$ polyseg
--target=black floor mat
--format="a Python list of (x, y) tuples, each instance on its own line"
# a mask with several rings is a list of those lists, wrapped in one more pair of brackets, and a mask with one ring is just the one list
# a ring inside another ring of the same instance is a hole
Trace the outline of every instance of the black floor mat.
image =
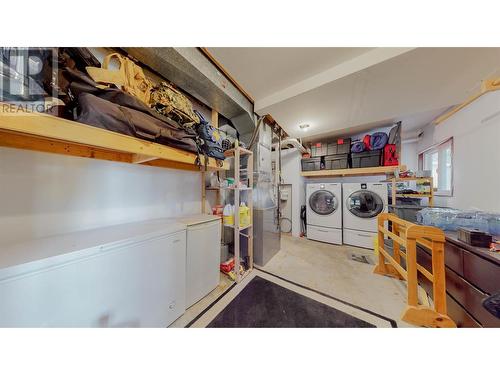
[(293, 328), (354, 327), (367, 328), (376, 326), (326, 305), (285, 288), (263, 278), (257, 276), (229, 303), (230, 304), (209, 323), (208, 327), (219, 328), (255, 328), (259, 327), (272, 328)]

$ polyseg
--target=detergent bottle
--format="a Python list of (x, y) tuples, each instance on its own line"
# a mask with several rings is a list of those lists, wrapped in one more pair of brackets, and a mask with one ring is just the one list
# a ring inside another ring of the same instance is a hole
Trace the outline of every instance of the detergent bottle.
[(250, 224), (250, 220), (249, 209), (246, 205), (245, 202), (241, 202), (239, 210), (240, 220), (240, 225), (241, 227), (245, 227), (249, 225)]
[(234, 209), (233, 209), (231, 204), (226, 204), (223, 211), (223, 218), (224, 224), (229, 225), (234, 225)]

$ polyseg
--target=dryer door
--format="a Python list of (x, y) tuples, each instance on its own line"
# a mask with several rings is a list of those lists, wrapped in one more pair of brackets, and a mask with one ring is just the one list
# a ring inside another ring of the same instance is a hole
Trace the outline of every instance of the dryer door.
[(333, 214), (338, 208), (339, 204), (338, 198), (331, 192), (326, 190), (318, 190), (311, 194), (308, 201), (310, 209), (317, 215), (326, 216)]
[(350, 194), (346, 202), (346, 209), (355, 216), (360, 218), (367, 219), (373, 218), (375, 217), (384, 210), (384, 204), (382, 198), (376, 193), (372, 191), (366, 190), (359, 190)]

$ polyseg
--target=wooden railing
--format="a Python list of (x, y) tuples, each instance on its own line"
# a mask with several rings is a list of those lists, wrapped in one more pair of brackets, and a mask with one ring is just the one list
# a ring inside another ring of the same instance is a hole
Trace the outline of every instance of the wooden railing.
[[(417, 225), (401, 219), (393, 214), (383, 213), (378, 216), (378, 263), (374, 269), (374, 273), (406, 280), (408, 292), (407, 299), (407, 307), (403, 313), (402, 320), (415, 325), (430, 327), (457, 327), (447, 314), (445, 276), (444, 251), (445, 236), (442, 230), (434, 227)], [(418, 271), (432, 283), (434, 308), (420, 305), (418, 299)], [(417, 243), (429, 249), (432, 254), (432, 273), (417, 263)], [(386, 236), (393, 240), (393, 256), (385, 249), (384, 241)], [(386, 225), (390, 221), (392, 225), (392, 231), (388, 230)], [(405, 260), (406, 268), (402, 267), (401, 260), (402, 256)]]

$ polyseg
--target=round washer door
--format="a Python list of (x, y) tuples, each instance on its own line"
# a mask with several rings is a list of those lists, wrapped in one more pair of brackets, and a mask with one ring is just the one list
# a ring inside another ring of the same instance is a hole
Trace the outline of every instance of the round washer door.
[(319, 215), (329, 215), (333, 213), (337, 210), (338, 206), (338, 200), (336, 196), (332, 192), (325, 190), (318, 190), (311, 194), (309, 198), (309, 205), (313, 212)]
[(384, 207), (383, 202), (380, 196), (374, 192), (365, 190), (359, 190), (352, 193), (347, 199), (346, 205), (348, 210), (354, 215), (361, 218), (372, 218), (376, 216), (383, 211)]

